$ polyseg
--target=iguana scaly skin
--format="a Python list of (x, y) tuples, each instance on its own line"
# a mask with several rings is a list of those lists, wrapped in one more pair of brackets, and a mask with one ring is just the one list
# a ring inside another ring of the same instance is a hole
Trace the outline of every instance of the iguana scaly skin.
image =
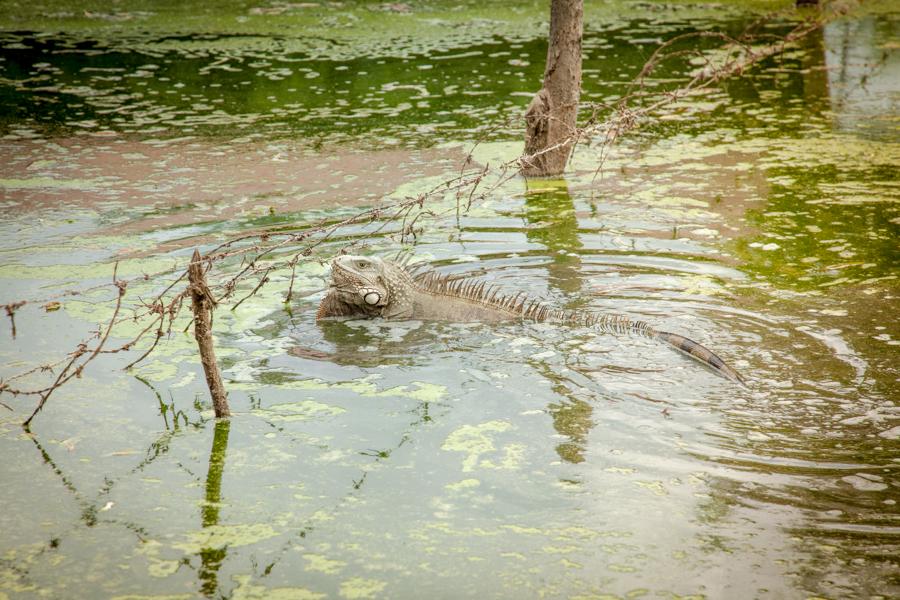
[(656, 330), (643, 321), (637, 321), (618, 315), (553, 309), (538, 301), (529, 299), (525, 294), (505, 295), (498, 289), (483, 282), (452, 278), (429, 271), (417, 274), (396, 263), (379, 258), (345, 255), (332, 261), (332, 281), (328, 292), (321, 302), (317, 314), (317, 320), (336, 317), (357, 318), (379, 317), (395, 320), (424, 320), (458, 322), (484, 322), (493, 323), (517, 320), (559, 323), (590, 327), (613, 333), (635, 333), (665, 342), (701, 362), (733, 382), (744, 384), (742, 377), (709, 349), (681, 335)]

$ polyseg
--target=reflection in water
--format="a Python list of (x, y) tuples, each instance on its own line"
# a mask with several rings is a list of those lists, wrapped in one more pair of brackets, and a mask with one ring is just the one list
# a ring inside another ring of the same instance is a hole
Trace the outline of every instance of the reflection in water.
[[(900, 53), (895, 51), (898, 32), (897, 20), (870, 16), (859, 19), (834, 21), (824, 28), (824, 60), (828, 81), (828, 95), (824, 97), (830, 99), (835, 127), (878, 137), (886, 134), (896, 136), (896, 127), (890, 123), (896, 116), (898, 106), (897, 83), (900, 78)], [(883, 43), (886, 38), (894, 42)]]
[[(135, 379), (140, 382), (151, 390), (156, 398), (159, 408), (159, 412), (163, 419), (164, 426), (167, 431), (172, 430), (178, 430), (181, 422), (186, 426), (190, 423), (187, 413), (182, 410), (177, 408), (173, 397), (167, 405), (161, 395), (154, 385), (148, 380), (140, 375), (134, 374)], [(168, 416), (170, 413), (172, 417), (172, 422), (170, 425)]]
[(810, 113), (820, 114), (828, 108), (829, 89), (827, 72), (823, 67), (825, 63), (825, 44), (822, 31), (820, 30), (804, 38), (801, 43), (803, 51), (800, 58), (802, 69), (802, 92), (803, 104)]
[(527, 240), (542, 244), (549, 252), (551, 261), (547, 267), (550, 286), (568, 295), (575, 294), (581, 290), (582, 284), (580, 273), (581, 260), (577, 253), (583, 246), (578, 235), (578, 224), (573, 201), (569, 193), (567, 181), (563, 179), (550, 180), (542, 179), (535, 179), (526, 181), (527, 189), (525, 200), (525, 216), (528, 223)]
[(89, 527), (96, 525), (97, 521), (97, 513), (96, 506), (84, 499), (72, 480), (56, 463), (34, 434), (28, 434), (28, 437), (32, 442), (39, 452), (44, 463), (49, 466), (54, 473), (58, 476), (64, 487), (70, 491), (78, 501), (82, 510), (81, 517), (85, 525)]
[(589, 434), (595, 424), (592, 418), (593, 414), (593, 406), (590, 401), (578, 397), (573, 389), (574, 383), (555, 372), (554, 368), (539, 360), (530, 362), (533, 368), (553, 384), (551, 388), (561, 401), (548, 404), (548, 409), (552, 417), (554, 430), (569, 440), (556, 445), (556, 451), (562, 460), (572, 463), (579, 463), (584, 462)]
[[(533, 179), (526, 181), (525, 214), (528, 224), (526, 235), (529, 241), (542, 244), (547, 249), (550, 261), (547, 266), (549, 286), (567, 295), (578, 294), (582, 286), (580, 273), (581, 259), (577, 252), (583, 247), (578, 235), (578, 223), (573, 202), (565, 179)], [(549, 404), (548, 408), (552, 416), (554, 429), (569, 440), (558, 445), (556, 451), (563, 460), (573, 463), (583, 462), (587, 436), (593, 425), (592, 416), (593, 408), (589, 403), (575, 396), (566, 384), (553, 374), (551, 369), (539, 364), (535, 367), (553, 382), (553, 390), (564, 400)]]
[[(301, 345), (293, 346), (287, 350), (290, 355), (306, 360), (325, 361), (339, 365), (349, 365), (367, 368), (388, 364), (410, 366), (421, 362), (423, 354), (437, 343), (438, 339), (432, 329), (413, 327), (408, 328), (401, 324), (392, 323), (386, 326), (375, 322), (353, 321), (326, 321), (315, 324), (322, 335), (322, 339), (330, 344), (331, 348), (318, 348)], [(293, 337), (299, 341), (303, 341), (308, 337), (298, 331)]]
[[(218, 419), (215, 424), (213, 440), (209, 458), (209, 466), (205, 486), (205, 498), (201, 508), (202, 528), (214, 527), (219, 524), (221, 496), (221, 485), (225, 462), (230, 426), (230, 419)], [(227, 545), (219, 548), (205, 548), (200, 551), (201, 565), (199, 576), (201, 580), (201, 591), (205, 596), (210, 597), (214, 596), (219, 588), (218, 572), (227, 554)]]

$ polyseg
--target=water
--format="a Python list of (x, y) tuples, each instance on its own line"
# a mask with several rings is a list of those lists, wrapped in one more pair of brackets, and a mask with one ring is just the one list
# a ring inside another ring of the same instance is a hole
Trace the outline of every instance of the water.
[[(581, 147), (564, 181), (504, 183), (456, 223), (453, 197), (435, 201), (414, 247), (382, 234), (355, 251), (394, 255), (403, 248), (443, 272), (481, 277), (512, 291), (526, 290), (556, 306), (624, 314), (691, 337), (713, 349), (750, 380), (744, 390), (653, 341), (555, 326), (368, 322), (314, 323), (328, 256), (378, 224), (352, 227), (297, 265), (292, 303), (284, 307), (291, 269), (273, 271), (269, 283), (235, 310), (216, 310), (215, 341), (235, 417), (215, 423), (184, 314), (149, 358), (128, 373), (120, 370), (144, 350), (102, 356), (51, 398), (28, 434), (20, 426), (37, 399), (3, 394), (0, 410), (0, 597), (366, 598), (371, 597), (892, 597), (900, 594), (898, 306), (897, 82), (897, 12), (878, 2), (744, 77), (675, 107), (623, 140), (595, 180), (596, 151)], [(454, 175), (476, 139), (474, 163), (495, 165), (521, 151), (518, 125), (504, 126), (527, 102), (543, 71), (543, 5), (368, 4), (318, 7), (301, 4), (225, 5), (216, 15), (153, 4), (150, 9), (74, 9), (55, 1), (6, 12), (0, 63), (3, 140), (0, 301), (33, 300), (16, 312), (17, 335), (0, 348), (4, 377), (60, 359), (112, 315), (111, 273), (128, 279), (126, 315), (176, 277), (192, 251), (245, 232), (280, 231), (350, 215), (378, 199), (413, 197)], [(734, 7), (587, 5), (585, 99), (608, 99), (621, 92), (660, 39), (711, 26), (737, 32), (752, 16)], [(220, 285), (242, 268), (239, 257), (217, 263), (209, 277)], [(124, 321), (113, 333), (123, 343), (146, 325)], [(288, 246), (270, 258), (287, 261), (297, 249)], [(253, 290), (255, 279), (240, 286), (236, 300)]]

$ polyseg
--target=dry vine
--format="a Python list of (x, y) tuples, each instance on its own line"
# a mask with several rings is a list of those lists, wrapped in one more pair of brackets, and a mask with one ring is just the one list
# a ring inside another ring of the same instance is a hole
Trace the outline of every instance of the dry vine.
[[(506, 182), (519, 176), (520, 167), (541, 153), (521, 157), (492, 166), (475, 167), (472, 162), (474, 145), (456, 176), (415, 197), (408, 197), (365, 209), (343, 219), (316, 223), (284, 231), (267, 230), (247, 233), (219, 243), (199, 259), (209, 265), (240, 256), (242, 262), (237, 272), (211, 288), (213, 302), (221, 305), (232, 299), (241, 283), (256, 280), (252, 290), (230, 306), (233, 311), (265, 286), (273, 272), (290, 270), (290, 281), (284, 302), (292, 301), (297, 264), (337, 235), (355, 225), (379, 225), (342, 244), (337, 252), (343, 253), (394, 226), (400, 242), (415, 241), (421, 229), (416, 227), (420, 219), (460, 215), (491, 195)], [(668, 106), (741, 73), (765, 59), (772, 57), (847, 12), (846, 6), (802, 20), (783, 36), (756, 33), (758, 28), (774, 19), (772, 15), (754, 24), (738, 37), (710, 31), (681, 34), (657, 47), (627, 91), (616, 103), (586, 105), (591, 117), (567, 139), (543, 153), (570, 142), (596, 148), (596, 176), (600, 174), (615, 141)], [(79, 344), (72, 352), (55, 363), (40, 365), (0, 380), (0, 394), (38, 396), (38, 404), (23, 425), (27, 428), (55, 390), (83, 372), (84, 368), (99, 355), (129, 351), (151, 335), (148, 347), (124, 368), (129, 369), (147, 358), (171, 330), (191, 290), (186, 280), (188, 263), (128, 280), (118, 279), (114, 271), (111, 285), (116, 292), (114, 311), (108, 323)], [(677, 89), (659, 92), (649, 91), (644, 84), (660, 65), (669, 60), (699, 57), (705, 64)], [(110, 288), (108, 284), (63, 292), (41, 300), (21, 300), (3, 305), (16, 337), (15, 313), (22, 308)], [(138, 298), (129, 315), (121, 314), (128, 284), (140, 281), (160, 281), (166, 285), (149, 301)], [(148, 323), (137, 335), (113, 348), (106, 347), (115, 325), (128, 321)], [(40, 388), (15, 387), (11, 384), (30, 375), (57, 372), (53, 382)], [(718, 39), (724, 43), (710, 55), (692, 48), (678, 49), (682, 44), (701, 39)], [(432, 206), (452, 193), (456, 204), (440, 210)], [(277, 254), (290, 249), (288, 259)], [(726, 56), (717, 62), (715, 56)]]

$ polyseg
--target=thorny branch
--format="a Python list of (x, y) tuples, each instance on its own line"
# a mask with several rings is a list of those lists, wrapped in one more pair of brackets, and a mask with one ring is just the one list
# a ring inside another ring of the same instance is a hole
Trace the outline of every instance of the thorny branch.
[(85, 360), (80, 364), (76, 364), (81, 356), (88, 353), (87, 345), (82, 343), (72, 354), (72, 358), (59, 374), (51, 387), (41, 395), (38, 405), (22, 425), (28, 430), (32, 420), (43, 408), (53, 391), (74, 377), (80, 377), (85, 366), (98, 356), (108, 339), (117, 317), (122, 304), (122, 299), (126, 292), (127, 282), (116, 279), (117, 263), (113, 275), (113, 282), (118, 291), (113, 315), (106, 329), (97, 345)]
[[(523, 156), (493, 165), (475, 166), (471, 157), (480, 140), (470, 150), (457, 175), (416, 196), (389, 201), (342, 218), (322, 221), (284, 230), (253, 231), (226, 240), (209, 250), (200, 260), (210, 265), (241, 257), (241, 266), (237, 272), (212, 288), (210, 297), (220, 304), (232, 298), (240, 286), (256, 276), (256, 287), (232, 305), (232, 311), (254, 295), (271, 280), (270, 273), (290, 269), (290, 283), (284, 302), (292, 301), (297, 263), (340, 234), (338, 253), (344, 253), (395, 226), (400, 243), (417, 240), (416, 223), (423, 217), (435, 219), (455, 214), (458, 223), (460, 215), (520, 174), (521, 167), (543, 153), (571, 143), (596, 148), (596, 177), (600, 175), (614, 143), (641, 123), (681, 100), (710, 88), (728, 78), (738, 75), (765, 59), (782, 53), (786, 48), (848, 12), (846, 6), (828, 13), (823, 12), (798, 22), (786, 35), (776, 36), (756, 32), (779, 15), (770, 15), (754, 23), (738, 36), (709, 31), (680, 34), (657, 47), (621, 98), (613, 103), (590, 103), (581, 107), (590, 114), (585, 123), (557, 145), (530, 156)], [(187, 265), (182, 264), (127, 280), (114, 278), (112, 284), (117, 290), (114, 312), (104, 330), (95, 331), (64, 358), (54, 363), (36, 366), (0, 381), (0, 394), (40, 396), (39, 403), (23, 425), (27, 428), (55, 390), (81, 374), (86, 365), (100, 355), (130, 351), (150, 336), (147, 348), (124, 368), (131, 368), (148, 357), (164, 337), (169, 336), (189, 291), (186, 281)], [(675, 89), (659, 91), (648, 89), (647, 81), (665, 61), (694, 59), (703, 64)], [(149, 301), (139, 299), (129, 315), (120, 314), (127, 285), (143, 281), (160, 282), (164, 287)], [(44, 300), (21, 300), (3, 305), (16, 338), (15, 312), (27, 305), (39, 305), (58, 298), (83, 295), (109, 287), (109, 283), (76, 290), (67, 290)], [(114, 348), (105, 348), (115, 326), (126, 321), (141, 323), (150, 320), (134, 337)], [(11, 387), (10, 382), (45, 372), (53, 373), (62, 365), (52, 384), (34, 389)], [(695, 40), (721, 40), (721, 46), (705, 53), (695, 48), (679, 49)], [(484, 135), (515, 125), (520, 128), (521, 116), (487, 130)], [(433, 205), (450, 196), (456, 199), (451, 207), (438, 210)], [(92, 349), (88, 347), (94, 339), (100, 339)]]

